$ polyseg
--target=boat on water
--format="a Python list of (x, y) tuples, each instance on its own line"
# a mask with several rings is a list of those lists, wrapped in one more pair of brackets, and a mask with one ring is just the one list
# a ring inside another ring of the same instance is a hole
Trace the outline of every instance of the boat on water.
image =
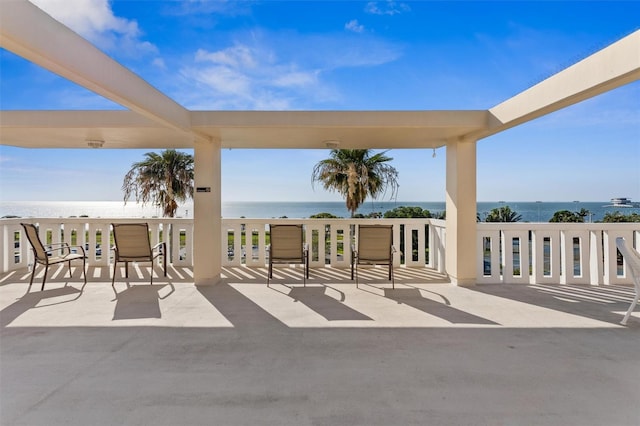
[(611, 200), (611, 204), (605, 205), (604, 207), (628, 208), (632, 208), (635, 207), (632, 203), (630, 199), (625, 197), (621, 197), (617, 198), (612, 198)]

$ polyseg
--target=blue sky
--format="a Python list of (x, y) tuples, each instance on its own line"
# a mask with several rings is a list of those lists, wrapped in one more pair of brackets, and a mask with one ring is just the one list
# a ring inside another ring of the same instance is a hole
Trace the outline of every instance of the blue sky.
[[(189, 110), (407, 110), (488, 109), (640, 28), (640, 1), (468, 1), (217, 1), (175, 0), (171, 1), (37, 0), (32, 1)], [(478, 142), (478, 201), (604, 201), (620, 195), (640, 201), (640, 81)], [(146, 150), (31, 150), (0, 145), (0, 197), (5, 200), (122, 200), (121, 181), (132, 163), (141, 159)], [(312, 166), (329, 154), (326, 150), (225, 150), (222, 154), (223, 201), (342, 201), (340, 196), (311, 185)], [(122, 109), (118, 105), (5, 51), (0, 49), (0, 109)], [(393, 165), (399, 172), (398, 201), (443, 201), (445, 197), (445, 150), (439, 149), (434, 159), (431, 150), (389, 150)]]

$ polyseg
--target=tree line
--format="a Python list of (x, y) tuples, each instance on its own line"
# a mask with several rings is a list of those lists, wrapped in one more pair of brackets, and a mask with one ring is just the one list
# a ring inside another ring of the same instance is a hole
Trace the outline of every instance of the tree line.
[[(385, 212), (373, 212), (366, 215), (361, 214), (357, 214), (352, 217), (356, 218), (423, 218), (446, 219), (446, 211), (432, 212), (417, 206), (401, 206)], [(512, 223), (522, 221), (522, 216), (508, 206), (495, 208), (490, 211), (482, 221), (479, 213), (476, 217), (478, 222), (493, 222)], [(591, 213), (587, 210), (583, 209), (578, 212), (573, 212), (566, 210), (556, 211), (549, 222), (554, 223), (585, 223), (585, 218)], [(636, 213), (625, 215), (618, 211), (606, 213), (603, 218), (602, 223), (640, 222), (640, 214)], [(329, 213), (320, 213), (310, 216), (310, 218), (341, 218)]]

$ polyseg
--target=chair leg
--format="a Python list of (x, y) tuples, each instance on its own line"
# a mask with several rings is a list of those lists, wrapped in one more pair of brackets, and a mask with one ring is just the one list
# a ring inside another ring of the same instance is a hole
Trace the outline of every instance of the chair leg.
[(269, 287), (269, 281), (271, 277), (272, 279), (272, 263), (273, 262), (269, 261), (268, 269), (267, 280), (267, 287)]
[(154, 259), (151, 260), (150, 277), (150, 284), (153, 285), (153, 281), (154, 265)]
[(116, 274), (117, 266), (117, 262), (118, 261), (114, 260), (113, 272), (112, 283), (112, 288), (114, 285)]
[(83, 258), (83, 268), (84, 280), (85, 285), (87, 281), (86, 266), (86, 258), (87, 257)]
[(389, 268), (389, 277), (392, 283), (392, 288), (395, 289), (394, 275), (393, 272), (393, 265), (394, 264), (390, 263)]
[(35, 277), (35, 272), (37, 264), (34, 260), (33, 268), (32, 266), (32, 272), (30, 280), (29, 289), (30, 289), (33, 283), (34, 275)]
[(128, 278), (128, 263), (130, 262), (126, 261), (125, 262), (125, 277)]
[(42, 292), (44, 289), (44, 288), (46, 280), (48, 269), (48, 264), (46, 264), (42, 283), (41, 290)]
[(355, 264), (355, 278), (356, 288), (360, 288), (358, 286), (358, 272), (357, 261)]
[(167, 274), (167, 259), (166, 246), (164, 246), (163, 249), (163, 263), (164, 275), (166, 278)]
[(72, 277), (71, 262), (71, 261), (66, 262), (68, 263), (68, 268), (70, 276), (71, 279)]
[(354, 255), (352, 252), (351, 261), (351, 279), (353, 282), (354, 278), (354, 262), (355, 260)]

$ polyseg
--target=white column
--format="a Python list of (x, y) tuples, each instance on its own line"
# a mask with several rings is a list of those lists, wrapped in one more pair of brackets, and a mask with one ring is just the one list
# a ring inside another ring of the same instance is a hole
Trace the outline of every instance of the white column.
[(461, 286), (470, 286), (476, 284), (477, 262), (477, 226), (476, 217), (477, 213), (476, 178), (476, 140), (455, 140), (447, 142), (446, 153), (446, 270), (453, 284)]
[(194, 196), (194, 228), (193, 243), (194, 280), (196, 285), (216, 284), (220, 279), (222, 256), (221, 247), (222, 229), (221, 198), (221, 145), (219, 140), (208, 141), (196, 140), (194, 154), (195, 191)]

